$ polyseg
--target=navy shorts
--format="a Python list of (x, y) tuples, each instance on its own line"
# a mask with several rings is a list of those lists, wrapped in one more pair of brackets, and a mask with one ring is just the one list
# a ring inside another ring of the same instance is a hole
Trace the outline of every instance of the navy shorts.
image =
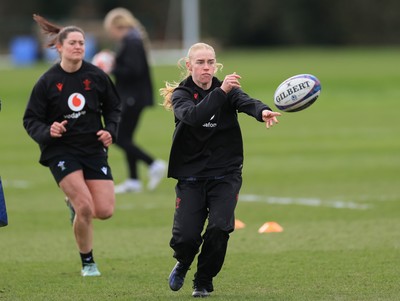
[(96, 179), (103, 180), (113, 180), (112, 173), (107, 161), (107, 158), (102, 156), (90, 157), (85, 157), (66, 154), (49, 160), (49, 167), (58, 185), (64, 177), (73, 172), (78, 170), (82, 170), (85, 180), (92, 180)]

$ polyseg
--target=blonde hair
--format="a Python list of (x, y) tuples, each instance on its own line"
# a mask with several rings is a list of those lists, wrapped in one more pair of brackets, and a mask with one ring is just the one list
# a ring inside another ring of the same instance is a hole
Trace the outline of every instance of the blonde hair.
[[(192, 60), (195, 52), (199, 50), (209, 50), (213, 52), (215, 57), (216, 57), (214, 48), (206, 43), (195, 43), (190, 47), (186, 56), (178, 60), (177, 66), (181, 71), (181, 76), (182, 80), (190, 76), (191, 73), (187, 67), (186, 63)], [(171, 82), (166, 82), (165, 87), (160, 89), (160, 95), (164, 98), (163, 105), (166, 110), (172, 110), (172, 101), (171, 99), (173, 91), (180, 85), (176, 82), (169, 83)], [(221, 63), (216, 63), (215, 74), (220, 70), (222, 70), (223, 66)]]
[(144, 44), (146, 52), (150, 49), (150, 43), (147, 32), (144, 27), (138, 19), (134, 17), (134, 15), (127, 9), (120, 7), (113, 9), (107, 13), (104, 19), (103, 25), (106, 31), (110, 31), (111, 27), (120, 28), (136, 28), (139, 32)]

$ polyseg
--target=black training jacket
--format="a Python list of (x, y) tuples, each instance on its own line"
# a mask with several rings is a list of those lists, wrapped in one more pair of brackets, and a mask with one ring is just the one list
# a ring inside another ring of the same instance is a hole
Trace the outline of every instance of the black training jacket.
[[(96, 134), (101, 128), (110, 132), (114, 142), (116, 139), (116, 135), (121, 112), (121, 102), (112, 81), (103, 71), (91, 64), (84, 61), (81, 68), (77, 71), (72, 73), (65, 72), (58, 63), (54, 65), (40, 77), (33, 89), (23, 117), (23, 125), (28, 133), (39, 145), (41, 151), (40, 162), (44, 165), (48, 165), (48, 160), (62, 154), (69, 153), (74, 155), (91, 156), (106, 156), (107, 152)], [(50, 133), (50, 126), (55, 121), (60, 122), (67, 119), (66, 131), (61, 138), (51, 138)]]
[(151, 106), (154, 104), (152, 83), (150, 69), (147, 58), (146, 51), (144, 47), (143, 41), (137, 29), (131, 29), (122, 40), (117, 51), (115, 59), (116, 59), (114, 68), (112, 71), (115, 77), (115, 84), (118, 92), (124, 104), (129, 105), (135, 104), (136, 107), (144, 107)]
[(262, 111), (271, 109), (260, 101), (250, 97), (240, 89), (234, 89), (227, 94), (220, 88), (222, 83), (214, 76), (211, 88), (206, 91), (197, 86), (189, 75), (174, 91), (172, 97), (172, 102), (175, 119), (175, 128), (169, 161), (168, 177), (178, 178), (195, 177), (203, 178), (225, 175), (236, 172), (241, 172), (243, 161), (243, 145), (241, 132), (236, 112), (244, 112), (262, 122)]

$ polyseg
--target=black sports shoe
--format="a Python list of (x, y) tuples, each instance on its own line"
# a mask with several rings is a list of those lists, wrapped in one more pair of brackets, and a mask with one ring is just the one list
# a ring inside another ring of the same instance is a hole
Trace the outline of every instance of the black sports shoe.
[(169, 285), (172, 291), (178, 291), (183, 285), (186, 274), (190, 267), (189, 265), (186, 265), (179, 262), (178, 261), (172, 270), (169, 276)]
[(202, 298), (210, 296), (210, 293), (206, 288), (194, 287), (194, 292), (193, 290), (192, 296), (196, 298)]

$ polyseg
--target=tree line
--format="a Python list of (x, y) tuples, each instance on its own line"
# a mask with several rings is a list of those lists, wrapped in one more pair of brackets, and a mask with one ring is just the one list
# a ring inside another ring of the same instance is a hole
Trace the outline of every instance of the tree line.
[[(204, 39), (213, 39), (223, 45), (232, 47), (239, 46), (324, 45), (400, 45), (400, 1), (394, 0), (236, 0), (199, 0), (200, 12), (200, 36)], [(33, 13), (40, 13), (54, 21), (65, 22), (71, 20), (92, 21), (97, 20), (100, 24), (107, 11), (117, 6), (122, 6), (130, 9), (140, 19), (147, 29), (150, 37), (153, 41), (164, 41), (170, 39), (180, 39), (181, 35), (181, 0), (106, 0), (22, 0), (18, 1), (2, 1), (0, 8), (0, 45), (6, 45), (13, 36), (32, 33), (33, 22), (31, 17)]]

